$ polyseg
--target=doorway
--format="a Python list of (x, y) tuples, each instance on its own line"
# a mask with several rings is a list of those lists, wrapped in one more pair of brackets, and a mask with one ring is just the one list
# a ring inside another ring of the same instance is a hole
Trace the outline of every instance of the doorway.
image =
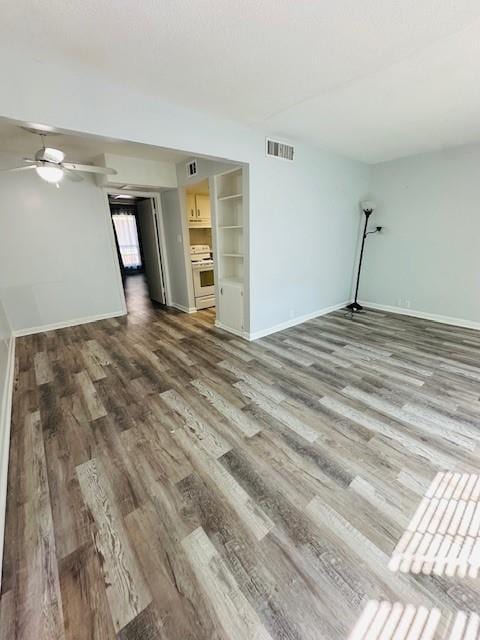
[(126, 299), (128, 311), (143, 309), (149, 306), (166, 305), (165, 281), (159, 241), (160, 237), (156, 212), (156, 205), (154, 196), (137, 196), (122, 194), (109, 194), (109, 204), (119, 265)]
[(190, 185), (185, 189), (187, 220), (190, 264), (192, 275), (194, 302), (195, 310), (208, 309), (214, 314), (216, 306), (215, 283), (215, 272), (212, 227), (212, 221), (209, 180), (205, 179), (195, 184)]

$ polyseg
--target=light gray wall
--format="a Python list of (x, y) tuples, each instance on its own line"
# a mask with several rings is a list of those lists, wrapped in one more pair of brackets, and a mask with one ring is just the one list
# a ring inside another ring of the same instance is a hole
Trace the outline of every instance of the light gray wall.
[(369, 168), (362, 164), (300, 145), (296, 145), (295, 163), (277, 161), (262, 157), (255, 166), (257, 170), (250, 173), (250, 187), (254, 210), (250, 209), (251, 229), (250, 233), (252, 329), (255, 332), (294, 318), (300, 317), (348, 300), (350, 295), (352, 272), (359, 226), (358, 202), (368, 190)]
[[(1, 462), (4, 454), (3, 447), (5, 432), (7, 426), (3, 421), (5, 409), (7, 401), (7, 379), (9, 363), (9, 355), (10, 345), (12, 338), (12, 332), (3, 307), (2, 301), (0, 299), (0, 470), (1, 468)], [(2, 486), (2, 480), (0, 475), (0, 517), (2, 512), (1, 506)], [(0, 518), (0, 532), (1, 530), (1, 516)]]
[(11, 401), (10, 392), (13, 385), (13, 339), (11, 330), (3, 308), (2, 302), (0, 299), (0, 583), (1, 581), (2, 557), (3, 544), (7, 487), (7, 476), (10, 433), (10, 413)]
[[(122, 314), (122, 303), (118, 279), (118, 267), (114, 257), (104, 192), (89, 177), (80, 182), (63, 181), (59, 189), (39, 178), (33, 170), (25, 172), (0, 174), (0, 295), (12, 329), (19, 331), (60, 323), (66, 323), (107, 314)], [(0, 166), (15, 166), (19, 160), (0, 153)]]
[[(0, 414), (1, 416), (2, 399), (3, 401), (6, 382), (7, 372), (7, 365), (9, 346), (12, 333), (11, 329), (4, 311), (2, 302), (0, 299)], [(3, 435), (0, 432), (0, 443)]]
[(161, 201), (163, 221), (163, 225), (168, 264), (170, 289), (171, 303), (184, 308), (190, 307), (189, 302), (185, 256), (185, 250), (183, 242), (182, 223), (179, 189), (167, 190), (161, 194)]
[[(51, 123), (62, 128), (188, 151), (193, 158), (197, 154), (229, 159), (250, 164), (250, 188), (249, 205), (250, 227), (249, 245), (251, 262), (250, 281), (250, 331), (257, 332), (344, 301), (348, 296), (358, 224), (357, 204), (368, 189), (368, 166), (317, 151), (304, 145), (297, 145), (294, 164), (265, 158), (265, 132), (226, 120), (159, 101), (146, 95), (130, 92), (125, 87), (111, 83), (107, 78), (78, 70), (74, 74), (59, 61), (53, 65), (9, 52), (8, 61), (0, 56), (3, 92), (0, 115), (27, 121)], [(121, 109), (111, 109), (114, 104), (121, 104)]]
[(372, 219), (372, 225), (380, 224), (386, 226), (381, 235), (369, 236), (359, 296), (362, 300), (475, 322), (480, 321), (480, 144), (410, 157), (373, 166), (370, 193), (379, 206)]

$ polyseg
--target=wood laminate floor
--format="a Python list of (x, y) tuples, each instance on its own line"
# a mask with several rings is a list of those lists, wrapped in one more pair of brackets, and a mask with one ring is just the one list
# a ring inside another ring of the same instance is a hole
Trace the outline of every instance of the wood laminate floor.
[[(432, 571), (433, 561), (393, 571), (388, 567), (394, 552), (437, 472), (479, 473), (480, 336), (477, 332), (369, 310), (351, 321), (338, 311), (250, 344), (214, 328), (211, 309), (190, 316), (152, 308), (141, 291), (141, 280), (127, 282), (130, 315), (18, 339), (9, 479), (6, 539), (0, 613), (0, 639), (151, 640), (294, 640), (347, 638), (369, 601), (383, 601), (375, 622), (384, 640), (392, 637), (380, 617), (394, 627), (396, 611), (437, 611), (438, 624), (430, 637), (447, 637), (458, 615), (473, 616), (480, 610), (480, 581), (464, 571)], [(462, 476), (449, 475), (447, 483), (462, 482)]]

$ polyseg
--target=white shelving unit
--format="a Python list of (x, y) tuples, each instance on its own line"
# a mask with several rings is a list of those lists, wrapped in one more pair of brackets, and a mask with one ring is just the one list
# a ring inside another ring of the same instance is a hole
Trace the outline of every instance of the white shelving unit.
[(230, 200), (233, 199), (242, 198), (244, 194), (240, 193), (236, 193), (238, 194), (233, 194), (222, 196), (221, 196), (217, 199), (220, 201)]
[(215, 206), (216, 231), (217, 279), (218, 285), (217, 321), (220, 326), (237, 334), (243, 334), (245, 328), (244, 321), (245, 311), (244, 306), (245, 244), (244, 224), (245, 220), (244, 185), (243, 168), (237, 168), (231, 171), (215, 176)]

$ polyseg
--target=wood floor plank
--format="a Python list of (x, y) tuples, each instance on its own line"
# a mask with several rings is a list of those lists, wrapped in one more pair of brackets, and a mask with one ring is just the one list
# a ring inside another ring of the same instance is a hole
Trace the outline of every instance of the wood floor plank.
[(231, 640), (243, 640), (248, 637), (254, 640), (272, 640), (269, 634), (239, 588), (228, 569), (223, 562), (218, 553), (202, 529), (198, 528), (182, 541), (182, 545), (185, 550), (203, 590), (207, 593), (210, 603), (216, 614), (221, 625)]
[(89, 541), (90, 537), (88, 517), (75, 470), (74, 458), (63, 449), (60, 436), (56, 436), (47, 440), (45, 446), (49, 485), (56, 545), (57, 558), (62, 559)]
[(145, 500), (144, 491), (136, 479), (132, 465), (121, 437), (123, 431), (116, 429), (115, 421), (109, 416), (96, 420), (93, 424), (93, 431), (96, 443), (96, 457), (100, 463), (113, 493), (116, 505), (124, 516), (140, 506)]
[(201, 380), (195, 379), (191, 383), (197, 391), (202, 395), (223, 415), (231, 422), (247, 437), (251, 437), (259, 433), (260, 429), (256, 423), (250, 419), (248, 415), (232, 405), (210, 385), (206, 384)]
[(253, 388), (243, 382), (238, 382), (235, 385), (245, 396), (257, 404), (267, 413), (284, 424), (293, 431), (299, 435), (308, 442), (313, 443), (318, 437), (318, 433), (296, 417), (296, 416), (284, 408), (274, 403)]
[[(194, 602), (189, 598), (185, 589), (185, 583), (194, 586), (195, 582), (190, 575), (191, 571), (179, 540), (178, 532), (168, 527), (163, 519), (159, 521), (156, 509), (149, 506), (136, 510), (127, 516), (126, 523), (150, 588), (154, 596), (154, 602), (159, 618), (162, 622), (162, 629), (158, 636), (151, 635), (155, 638), (181, 638), (185, 640), (194, 640), (207, 639), (215, 635), (209, 619), (205, 624), (205, 615), (198, 615)], [(201, 595), (196, 601), (201, 601)], [(139, 640), (144, 637), (138, 636)]]
[(82, 395), (90, 420), (95, 420), (98, 418), (106, 416), (107, 412), (104, 407), (90, 378), (86, 372), (82, 371), (76, 374), (76, 379), (82, 394)]
[(115, 630), (119, 631), (139, 614), (151, 601), (151, 596), (140, 569), (112, 491), (102, 466), (97, 459), (93, 459), (77, 467), (77, 474), (85, 501), (96, 523), (95, 546), (102, 559), (102, 569), (106, 587), (107, 596)]
[(174, 483), (178, 482), (193, 472), (192, 466), (185, 453), (169, 431), (169, 427), (175, 426), (165, 421), (163, 413), (159, 421), (157, 411), (155, 417), (148, 420), (137, 427), (121, 433), (120, 437), (125, 448), (131, 456), (133, 449), (140, 451), (154, 471), (157, 480), (168, 480)]
[(174, 411), (183, 419), (183, 423), (188, 430), (188, 433), (192, 435), (202, 448), (211, 456), (217, 458), (230, 450), (231, 446), (224, 437), (219, 434), (206, 422), (193, 411), (189, 403), (180, 394), (172, 390), (160, 394), (162, 399), (168, 407)]
[(92, 381), (97, 381), (105, 378), (107, 375), (103, 368), (99, 363), (90, 350), (86, 346), (82, 350), (82, 355), (84, 364), (87, 371)]
[(38, 386), (52, 381), (53, 377), (53, 374), (48, 357), (48, 355), (44, 350), (35, 354), (34, 359), (35, 373)]
[(203, 477), (208, 479), (227, 500), (245, 527), (249, 529), (257, 540), (261, 540), (275, 525), (266, 514), (254, 502), (248, 494), (216, 459), (205, 456), (201, 450), (197, 449), (185, 433), (181, 432), (177, 434), (178, 440), (191, 459), (195, 467)]
[(65, 623), (65, 640), (114, 640), (116, 636), (111, 614), (108, 606), (105, 583), (102, 576), (101, 558), (90, 541), (61, 560), (59, 566), (63, 611)]
[(154, 605), (150, 604), (128, 624), (123, 628), (117, 636), (118, 640), (161, 640), (168, 637), (164, 632), (162, 620), (161, 621)]
[(17, 615), (16, 625), (18, 637), (35, 638), (42, 640), (61, 640), (65, 637), (62, 604), (57, 564), (52, 514), (50, 502), (47, 470), (40, 416), (39, 411), (26, 416), (24, 430), (25, 445), (24, 450), (24, 493), (26, 500), (22, 507), (22, 525), (19, 531), (21, 538), (14, 543), (20, 545), (21, 561), (19, 565)]
[(264, 380), (264, 374), (260, 367), (255, 370), (251, 367), (246, 367), (238, 366), (228, 360), (219, 361), (219, 367), (231, 373), (239, 380), (244, 382), (257, 390), (272, 401), (278, 403), (284, 401), (286, 396), (273, 386), (273, 379)]
[(15, 617), (16, 613), (15, 608), (15, 595), (13, 590), (4, 592), (0, 599), (0, 640), (10, 640), (15, 637)]

